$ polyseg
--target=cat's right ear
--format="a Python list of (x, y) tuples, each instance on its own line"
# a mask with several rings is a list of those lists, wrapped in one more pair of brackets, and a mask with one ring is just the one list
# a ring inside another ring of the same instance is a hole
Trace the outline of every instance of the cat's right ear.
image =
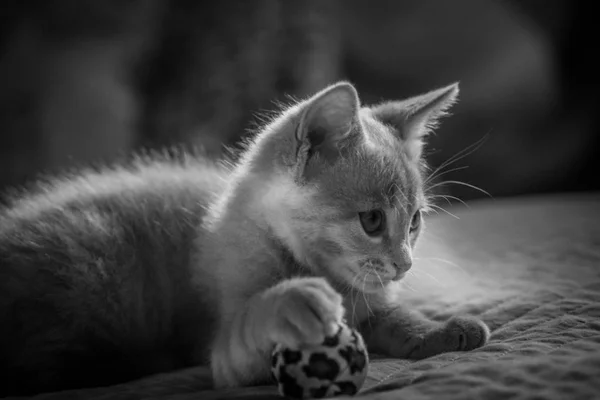
[(348, 82), (340, 82), (329, 87), (318, 93), (304, 103), (299, 121), (295, 131), (297, 179), (309, 178), (306, 168), (308, 163), (311, 158), (318, 162), (333, 164), (339, 155), (342, 148), (346, 145), (358, 127), (358, 112), (360, 108), (360, 103), (356, 89)]
[(446, 111), (456, 102), (459, 91), (458, 82), (449, 86), (401, 101), (396, 101), (384, 103), (378, 106), (372, 107), (372, 113), (374, 117), (394, 129), (404, 144), (406, 152), (410, 159), (415, 160), (419, 159), (421, 155), (423, 144), (423, 140), (436, 125), (441, 116), (446, 115)]

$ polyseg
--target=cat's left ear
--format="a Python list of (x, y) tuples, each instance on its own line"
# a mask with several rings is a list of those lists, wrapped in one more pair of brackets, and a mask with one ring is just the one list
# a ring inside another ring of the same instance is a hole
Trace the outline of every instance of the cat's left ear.
[(377, 119), (396, 130), (400, 138), (404, 143), (407, 155), (413, 160), (418, 160), (421, 156), (423, 144), (423, 140), (437, 125), (439, 118), (445, 115), (447, 110), (457, 101), (459, 90), (458, 82), (454, 84), (414, 97), (401, 101), (384, 103), (372, 108), (372, 115)]
[(348, 145), (351, 139), (358, 128), (358, 113), (360, 104), (357, 92), (353, 85), (347, 82), (340, 82), (323, 90), (304, 102), (299, 120), (295, 132), (296, 154), (296, 164), (298, 178), (310, 178), (310, 172), (306, 169), (310, 160), (315, 160), (317, 164), (324, 163), (333, 164), (337, 159), (343, 147)]

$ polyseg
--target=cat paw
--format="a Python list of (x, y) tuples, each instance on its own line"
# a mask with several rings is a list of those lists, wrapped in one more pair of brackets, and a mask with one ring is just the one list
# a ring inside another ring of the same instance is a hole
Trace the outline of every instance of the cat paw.
[(449, 352), (460, 351), (469, 351), (483, 346), (489, 338), (489, 329), (486, 324), (477, 318), (469, 317), (454, 317), (443, 323), (426, 333), (424, 336), (411, 336), (398, 348), (405, 357), (412, 359), (422, 359)]
[(447, 344), (456, 351), (469, 351), (480, 347), (486, 344), (490, 335), (489, 327), (482, 321), (473, 317), (453, 317), (444, 323), (444, 330)]
[(293, 348), (303, 344), (315, 344), (322, 343), (326, 337), (336, 333), (338, 326), (342, 321), (344, 310), (342, 303), (342, 296), (336, 291), (331, 286), (324, 278), (298, 278), (281, 283), (270, 299), (273, 303), (273, 313), (269, 329), (271, 337), (274, 342)]

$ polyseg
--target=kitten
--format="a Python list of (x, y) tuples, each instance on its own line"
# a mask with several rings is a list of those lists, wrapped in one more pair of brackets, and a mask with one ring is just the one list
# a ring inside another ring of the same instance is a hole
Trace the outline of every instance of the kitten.
[(370, 351), (396, 357), (417, 359), (448, 351), (475, 349), (485, 343), (490, 333), (483, 322), (469, 317), (456, 317), (444, 323), (435, 323), (391, 300), (393, 282), (401, 279), (412, 264), (412, 250), (423, 225), (421, 213), (427, 202), (421, 182), (423, 137), (458, 96), (457, 84), (406, 100), (363, 108), (353, 85), (344, 82), (333, 85), (284, 111), (249, 142), (238, 162), (220, 164), (185, 155), (175, 161), (167, 157), (141, 158), (129, 166), (77, 174), (41, 184), (37, 190), (16, 198), (0, 215), (0, 373), (7, 381), (0, 394), (28, 394), (69, 388), (108, 385), (160, 372), (210, 363), (216, 388), (269, 382), (269, 354), (274, 344), (318, 343), (343, 320), (361, 329)]

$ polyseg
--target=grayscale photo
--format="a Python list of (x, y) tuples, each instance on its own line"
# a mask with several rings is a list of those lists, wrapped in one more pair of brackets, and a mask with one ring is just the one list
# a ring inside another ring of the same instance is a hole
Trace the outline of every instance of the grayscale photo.
[(220, 0), (4, 0), (0, 5), (0, 399), (18, 400), (277, 400), (281, 399), (444, 400), (600, 400), (600, 71), (594, 2), (557, 0)]

